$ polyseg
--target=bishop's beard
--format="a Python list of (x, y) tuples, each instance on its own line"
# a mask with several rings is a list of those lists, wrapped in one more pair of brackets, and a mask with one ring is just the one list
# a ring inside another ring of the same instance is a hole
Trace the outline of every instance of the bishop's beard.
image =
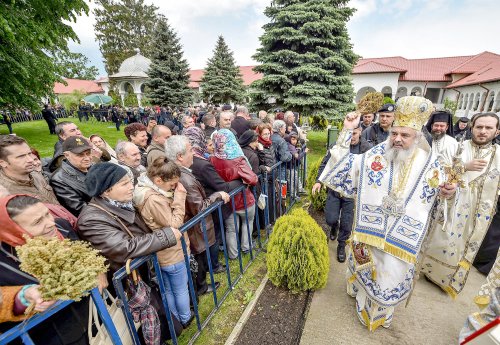
[(387, 149), (384, 155), (385, 159), (389, 162), (391, 162), (397, 165), (404, 163), (409, 161), (410, 158), (414, 152), (417, 147), (418, 142), (416, 140), (408, 149), (398, 148), (394, 148), (393, 144), (389, 142), (388, 148)]

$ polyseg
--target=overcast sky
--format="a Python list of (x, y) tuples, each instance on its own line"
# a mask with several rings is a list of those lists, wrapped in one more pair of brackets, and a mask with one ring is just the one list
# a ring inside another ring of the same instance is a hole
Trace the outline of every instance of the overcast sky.
[[(489, 51), (500, 54), (500, 8), (496, 0), (350, 0), (349, 6), (356, 8), (357, 12), (347, 25), (355, 53), (365, 57), (402, 56), (408, 58), (417, 58), (474, 55), (484, 51)], [(171, 0), (157, 1), (145, 0), (149, 3), (154, 3), (167, 18), (178, 34), (184, 49), (184, 53), (191, 69), (200, 69), (205, 67), (207, 59), (211, 57), (218, 35), (223, 35), (239, 65), (255, 65), (252, 57), (259, 45), (259, 38), (263, 31), (261, 27), (268, 21), (262, 12), (271, 0), (191, 0), (177, 1)], [(93, 13), (82, 17), (72, 26), (81, 40), (80, 44), (70, 43), (70, 50), (85, 54), (100, 71), (101, 75), (105, 75), (103, 60), (93, 29), (94, 21)], [(90, 2), (90, 8), (94, 8), (95, 4)]]

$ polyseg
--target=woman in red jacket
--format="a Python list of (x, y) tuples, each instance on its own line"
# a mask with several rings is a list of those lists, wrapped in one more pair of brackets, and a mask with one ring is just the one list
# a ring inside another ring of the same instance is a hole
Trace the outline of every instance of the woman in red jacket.
[[(213, 134), (213, 139), (215, 150), (214, 155), (210, 158), (211, 162), (220, 176), (227, 182), (239, 179), (241, 179), (245, 185), (254, 186), (258, 183), (258, 176), (253, 172), (251, 167), (236, 139), (233, 133), (227, 129), (221, 129)], [(238, 194), (234, 197), (234, 205), (235, 212), (225, 219), (226, 237), (226, 241), (229, 258), (234, 259), (238, 256), (237, 237), (238, 231), (241, 230), (241, 250), (245, 253), (249, 251), (251, 243), (250, 236), (253, 226), (253, 221), (255, 214), (255, 200), (252, 192), (248, 187), (245, 191), (246, 195), (246, 211), (242, 192)], [(248, 222), (244, 216), (248, 213)]]

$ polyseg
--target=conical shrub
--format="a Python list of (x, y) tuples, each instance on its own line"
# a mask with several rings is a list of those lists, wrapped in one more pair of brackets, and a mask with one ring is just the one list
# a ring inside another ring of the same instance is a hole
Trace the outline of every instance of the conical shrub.
[(326, 285), (329, 268), (329, 256), (326, 236), (322, 229), (310, 215), (302, 209), (296, 209), (290, 214), (279, 218), (275, 225), (268, 244), (267, 265), (269, 278), (274, 285), (279, 286), (286, 287), (295, 293), (300, 291), (320, 289)]
[(309, 197), (310, 202), (313, 209), (318, 211), (322, 211), (325, 209), (327, 196), (326, 187), (322, 185), (320, 192), (313, 195), (312, 190), (313, 185), (316, 183), (316, 179), (319, 168), (321, 164), (321, 159), (317, 160), (317, 161), (310, 165), (307, 176), (306, 185), (307, 190)]

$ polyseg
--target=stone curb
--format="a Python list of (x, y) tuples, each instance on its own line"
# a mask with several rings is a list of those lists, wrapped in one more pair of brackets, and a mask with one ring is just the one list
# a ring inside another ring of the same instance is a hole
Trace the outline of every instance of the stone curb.
[(225, 345), (233, 345), (236, 341), (243, 328), (245, 324), (249, 318), (268, 280), (268, 275), (266, 274), (261, 283), (256, 291), (255, 295), (251, 302), (247, 306), (244, 311), (225, 343)]

